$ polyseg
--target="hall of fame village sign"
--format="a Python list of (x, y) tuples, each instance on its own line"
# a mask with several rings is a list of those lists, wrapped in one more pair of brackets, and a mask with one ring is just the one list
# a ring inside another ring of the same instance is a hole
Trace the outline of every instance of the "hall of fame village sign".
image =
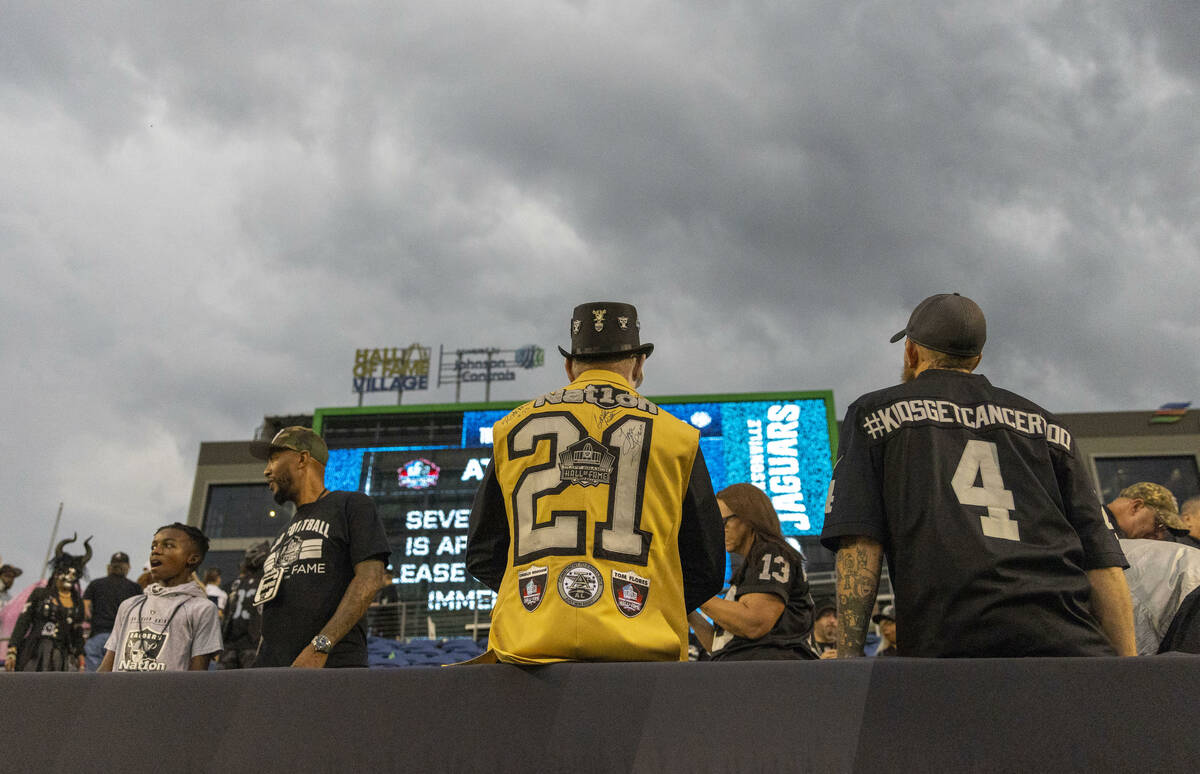
[[(353, 390), (360, 395), (370, 392), (402, 392), (426, 390), (430, 387), (432, 347), (414, 343), (406, 347), (397, 347), (356, 350), (353, 374)], [(535, 344), (514, 349), (486, 348), (470, 348), (448, 349), (439, 346), (439, 361), (437, 373), (437, 386), (475, 382), (511, 381), (516, 379), (518, 371), (544, 366), (545, 350)]]

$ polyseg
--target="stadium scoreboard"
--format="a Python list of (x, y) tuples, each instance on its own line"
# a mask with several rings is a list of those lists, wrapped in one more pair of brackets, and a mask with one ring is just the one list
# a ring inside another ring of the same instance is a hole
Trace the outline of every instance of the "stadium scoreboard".
[[(465, 557), (470, 508), (476, 491), (491, 461), (492, 425), (520, 403), (493, 403), (316, 409), (313, 427), (325, 437), (330, 450), (325, 481), (327, 488), (362, 492), (374, 498), (391, 542), (393, 579), (399, 601), (426, 601), (431, 619), (487, 617), (496, 596), (466, 572)], [(791, 538), (820, 534), (837, 440), (832, 391), (648, 398), (659, 407), (696, 428), (715, 492), (732, 483), (751, 482), (769, 495), (779, 515), (785, 535)]]

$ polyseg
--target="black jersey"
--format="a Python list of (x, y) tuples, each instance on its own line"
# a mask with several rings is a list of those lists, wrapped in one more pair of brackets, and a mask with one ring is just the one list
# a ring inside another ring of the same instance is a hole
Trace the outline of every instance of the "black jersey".
[(811, 656), (804, 643), (813, 625), (813, 603), (801, 559), (771, 542), (757, 536), (745, 560), (734, 574), (725, 599), (732, 602), (750, 593), (772, 593), (784, 602), (784, 610), (771, 630), (760, 639), (747, 639), (726, 631), (718, 625), (714, 627), (713, 660), (746, 657), (754, 649), (784, 649), (800, 651), (806, 656)]
[(239, 649), (252, 650), (258, 647), (262, 627), (261, 611), (253, 603), (259, 585), (260, 574), (241, 575), (232, 582), (230, 589), (223, 624), (223, 641), (226, 649)]
[(911, 382), (865, 395), (849, 407), (842, 429), (839, 457), (830, 486), (822, 544), (835, 551), (844, 536), (866, 536), (884, 545), (894, 590), (901, 656), (1114, 655), (1089, 606), (1090, 584), (1084, 570), (1128, 565), (1066, 427), (1055, 417), (1017, 394), (993, 387), (983, 375), (930, 369)]

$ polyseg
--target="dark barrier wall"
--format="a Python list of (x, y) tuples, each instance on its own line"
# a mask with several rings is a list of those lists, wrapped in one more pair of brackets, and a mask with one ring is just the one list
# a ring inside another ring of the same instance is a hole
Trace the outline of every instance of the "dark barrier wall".
[(5, 771), (327, 772), (444, 771), (515, 772), (867, 772), (918, 771), (1189, 772), (1200, 770), (1200, 737), (1194, 726), (1200, 700), (1200, 655), (1134, 659), (919, 660), (886, 659), (843, 662), (696, 664), (570, 664), (524, 670), (507, 666), (309, 672), (279, 670), (151, 675), (1, 675), (0, 757)]

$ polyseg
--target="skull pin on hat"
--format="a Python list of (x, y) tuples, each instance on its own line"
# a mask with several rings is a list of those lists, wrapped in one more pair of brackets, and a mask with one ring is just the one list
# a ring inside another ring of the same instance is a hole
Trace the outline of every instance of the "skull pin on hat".
[(570, 326), (571, 351), (558, 347), (563, 356), (595, 359), (609, 356), (622, 357), (640, 354), (650, 355), (654, 348), (653, 344), (640, 342), (640, 324), (635, 307), (631, 304), (619, 302), (600, 302), (583, 303), (575, 307)]

